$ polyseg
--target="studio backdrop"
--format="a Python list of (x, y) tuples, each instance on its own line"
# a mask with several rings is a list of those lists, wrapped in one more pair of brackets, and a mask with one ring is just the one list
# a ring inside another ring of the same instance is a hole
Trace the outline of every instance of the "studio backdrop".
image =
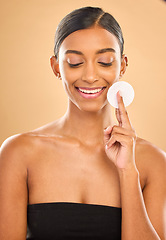
[(130, 83), (133, 87), (135, 91), (135, 97), (133, 103), (127, 108), (132, 124), (136, 131), (138, 136), (151, 142), (166, 151), (166, 139), (165, 141), (166, 130), (165, 126), (166, 122), (166, 59), (166, 2), (162, 0), (140, 0), (138, 1), (128, 0), (40, 0), (1, 0), (0, 15), (1, 20), (0, 69), (0, 111), (1, 115), (0, 120), (0, 144), (9, 136), (17, 133), (26, 132), (53, 121), (61, 116), (65, 113), (67, 105), (67, 97), (63, 88), (62, 82), (55, 77), (51, 69), (49, 62), (49, 58), (53, 54), (54, 42), (54, 36), (58, 23), (66, 14), (75, 9), (86, 6), (98, 6), (109, 12), (117, 19), (121, 26), (123, 31), (125, 42), (125, 52), (129, 60), (129, 65), (126, 73), (122, 80)]

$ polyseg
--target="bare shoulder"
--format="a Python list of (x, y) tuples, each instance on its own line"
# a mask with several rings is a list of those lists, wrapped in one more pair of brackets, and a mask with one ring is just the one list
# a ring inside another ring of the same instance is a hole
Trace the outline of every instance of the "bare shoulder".
[(37, 149), (38, 149), (41, 144), (43, 139), (50, 138), (48, 137), (53, 136), (52, 132), (54, 131), (52, 130), (56, 131), (59, 122), (58, 120), (53, 122), (52, 122), (45, 125), (41, 126), (40, 127), (27, 132), (14, 135), (9, 137), (2, 143), (1, 148), (1, 152), (4, 152), (9, 154), (12, 153), (24, 154), (24, 155), (28, 153), (29, 154), (33, 152)]
[(30, 161), (31, 158), (35, 159), (35, 156), (39, 154), (43, 148), (44, 147), (49, 145), (46, 143), (50, 143), (52, 139), (55, 142), (60, 139), (59, 128), (59, 120), (52, 122), (31, 131), (19, 134), (14, 135), (7, 138), (2, 144), (0, 150), (0, 158), (6, 159), (10, 161), (14, 161), (18, 162), (23, 161)]
[(32, 137), (28, 134), (18, 134), (10, 137), (5, 140), (2, 145), (0, 151), (0, 230), (0, 239), (26, 239), (27, 223), (27, 214), (28, 192), (27, 184), (28, 174), (28, 162), (31, 157), (28, 157), (33, 154), (34, 150), (34, 141)]
[(17, 135), (13, 135), (7, 138), (2, 144), (0, 149), (1, 151), (1, 156), (5, 154), (6, 156), (6, 154), (10, 154), (16, 152), (20, 149), (21, 149), (25, 142), (25, 139), (24, 134), (15, 134)]
[(165, 162), (166, 160), (166, 153), (161, 149), (152, 143), (148, 141), (141, 138), (138, 138), (136, 144), (136, 154), (138, 154), (138, 157), (141, 158), (141, 157), (146, 158), (147, 162), (149, 160), (151, 160), (151, 163), (155, 162), (157, 163), (161, 162)]
[(0, 150), (0, 162), (5, 161), (10, 162), (10, 163), (14, 162), (14, 164), (20, 164), (20, 162), (24, 162), (28, 159), (27, 156), (29, 156), (32, 154), (34, 154), (35, 148), (36, 150), (35, 146), (37, 143), (36, 139), (29, 133), (21, 133), (23, 134), (18, 134), (8, 137), (2, 144)]
[(7, 149), (7, 150), (11, 149), (12, 150), (17, 148), (15, 147), (20, 148), (27, 145), (29, 142), (30, 144), (30, 137), (29, 133), (22, 133), (20, 134), (13, 135), (9, 137), (5, 140), (4, 141), (1, 146), (1, 150)]
[(159, 175), (162, 176), (166, 175), (166, 153), (161, 149), (152, 143), (148, 141), (141, 138), (138, 138), (136, 144), (136, 163), (141, 173), (147, 177), (150, 178), (158, 177)]

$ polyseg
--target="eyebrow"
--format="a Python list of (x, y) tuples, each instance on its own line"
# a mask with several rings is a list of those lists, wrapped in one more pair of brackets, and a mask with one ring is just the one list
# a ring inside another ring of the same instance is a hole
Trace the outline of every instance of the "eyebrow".
[(105, 48), (100, 50), (99, 50), (95, 53), (98, 54), (99, 54), (107, 52), (114, 52), (115, 53), (116, 52), (115, 49), (111, 48)]
[[(113, 53), (117, 52), (112, 48), (103, 48), (105, 49), (101, 49), (96, 52), (96, 54), (99, 54), (109, 52), (115, 52)], [(84, 54), (80, 51), (74, 50), (68, 50), (64, 53), (67, 54), (73, 53), (78, 55), (82, 55)]]

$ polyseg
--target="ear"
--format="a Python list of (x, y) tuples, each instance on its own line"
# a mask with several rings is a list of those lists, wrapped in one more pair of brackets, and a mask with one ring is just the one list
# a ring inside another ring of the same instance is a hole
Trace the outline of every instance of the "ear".
[(55, 75), (58, 79), (62, 79), (61, 78), (59, 67), (59, 63), (56, 56), (52, 56), (51, 58), (50, 56), (50, 61), (51, 67)]
[(124, 74), (126, 71), (128, 64), (128, 59), (126, 55), (124, 54), (123, 53), (121, 60), (121, 66), (119, 78), (121, 78)]

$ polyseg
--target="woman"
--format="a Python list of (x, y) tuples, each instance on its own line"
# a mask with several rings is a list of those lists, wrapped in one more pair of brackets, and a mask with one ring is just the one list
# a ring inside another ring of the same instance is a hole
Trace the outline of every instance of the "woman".
[(114, 125), (112, 120), (110, 107), (106, 98), (109, 87), (121, 78), (125, 72), (128, 60), (123, 51), (123, 38), (120, 26), (112, 16), (99, 8), (86, 7), (74, 11), (67, 15), (60, 23), (56, 32), (54, 54), (50, 60), (54, 74), (61, 80), (68, 96), (68, 108), (64, 116), (57, 120), (38, 129), (11, 137), (4, 142), (1, 152), (0, 169), (0, 240), (22, 240), (26, 238), (28, 222), (28, 234), (27, 239), (73, 239), (110, 239), (135, 240), (139, 239), (150, 240), (166, 239), (166, 163), (164, 153), (154, 145), (142, 139), (138, 138), (124, 106), (122, 97), (117, 93), (118, 107), (116, 114), (118, 124)]

